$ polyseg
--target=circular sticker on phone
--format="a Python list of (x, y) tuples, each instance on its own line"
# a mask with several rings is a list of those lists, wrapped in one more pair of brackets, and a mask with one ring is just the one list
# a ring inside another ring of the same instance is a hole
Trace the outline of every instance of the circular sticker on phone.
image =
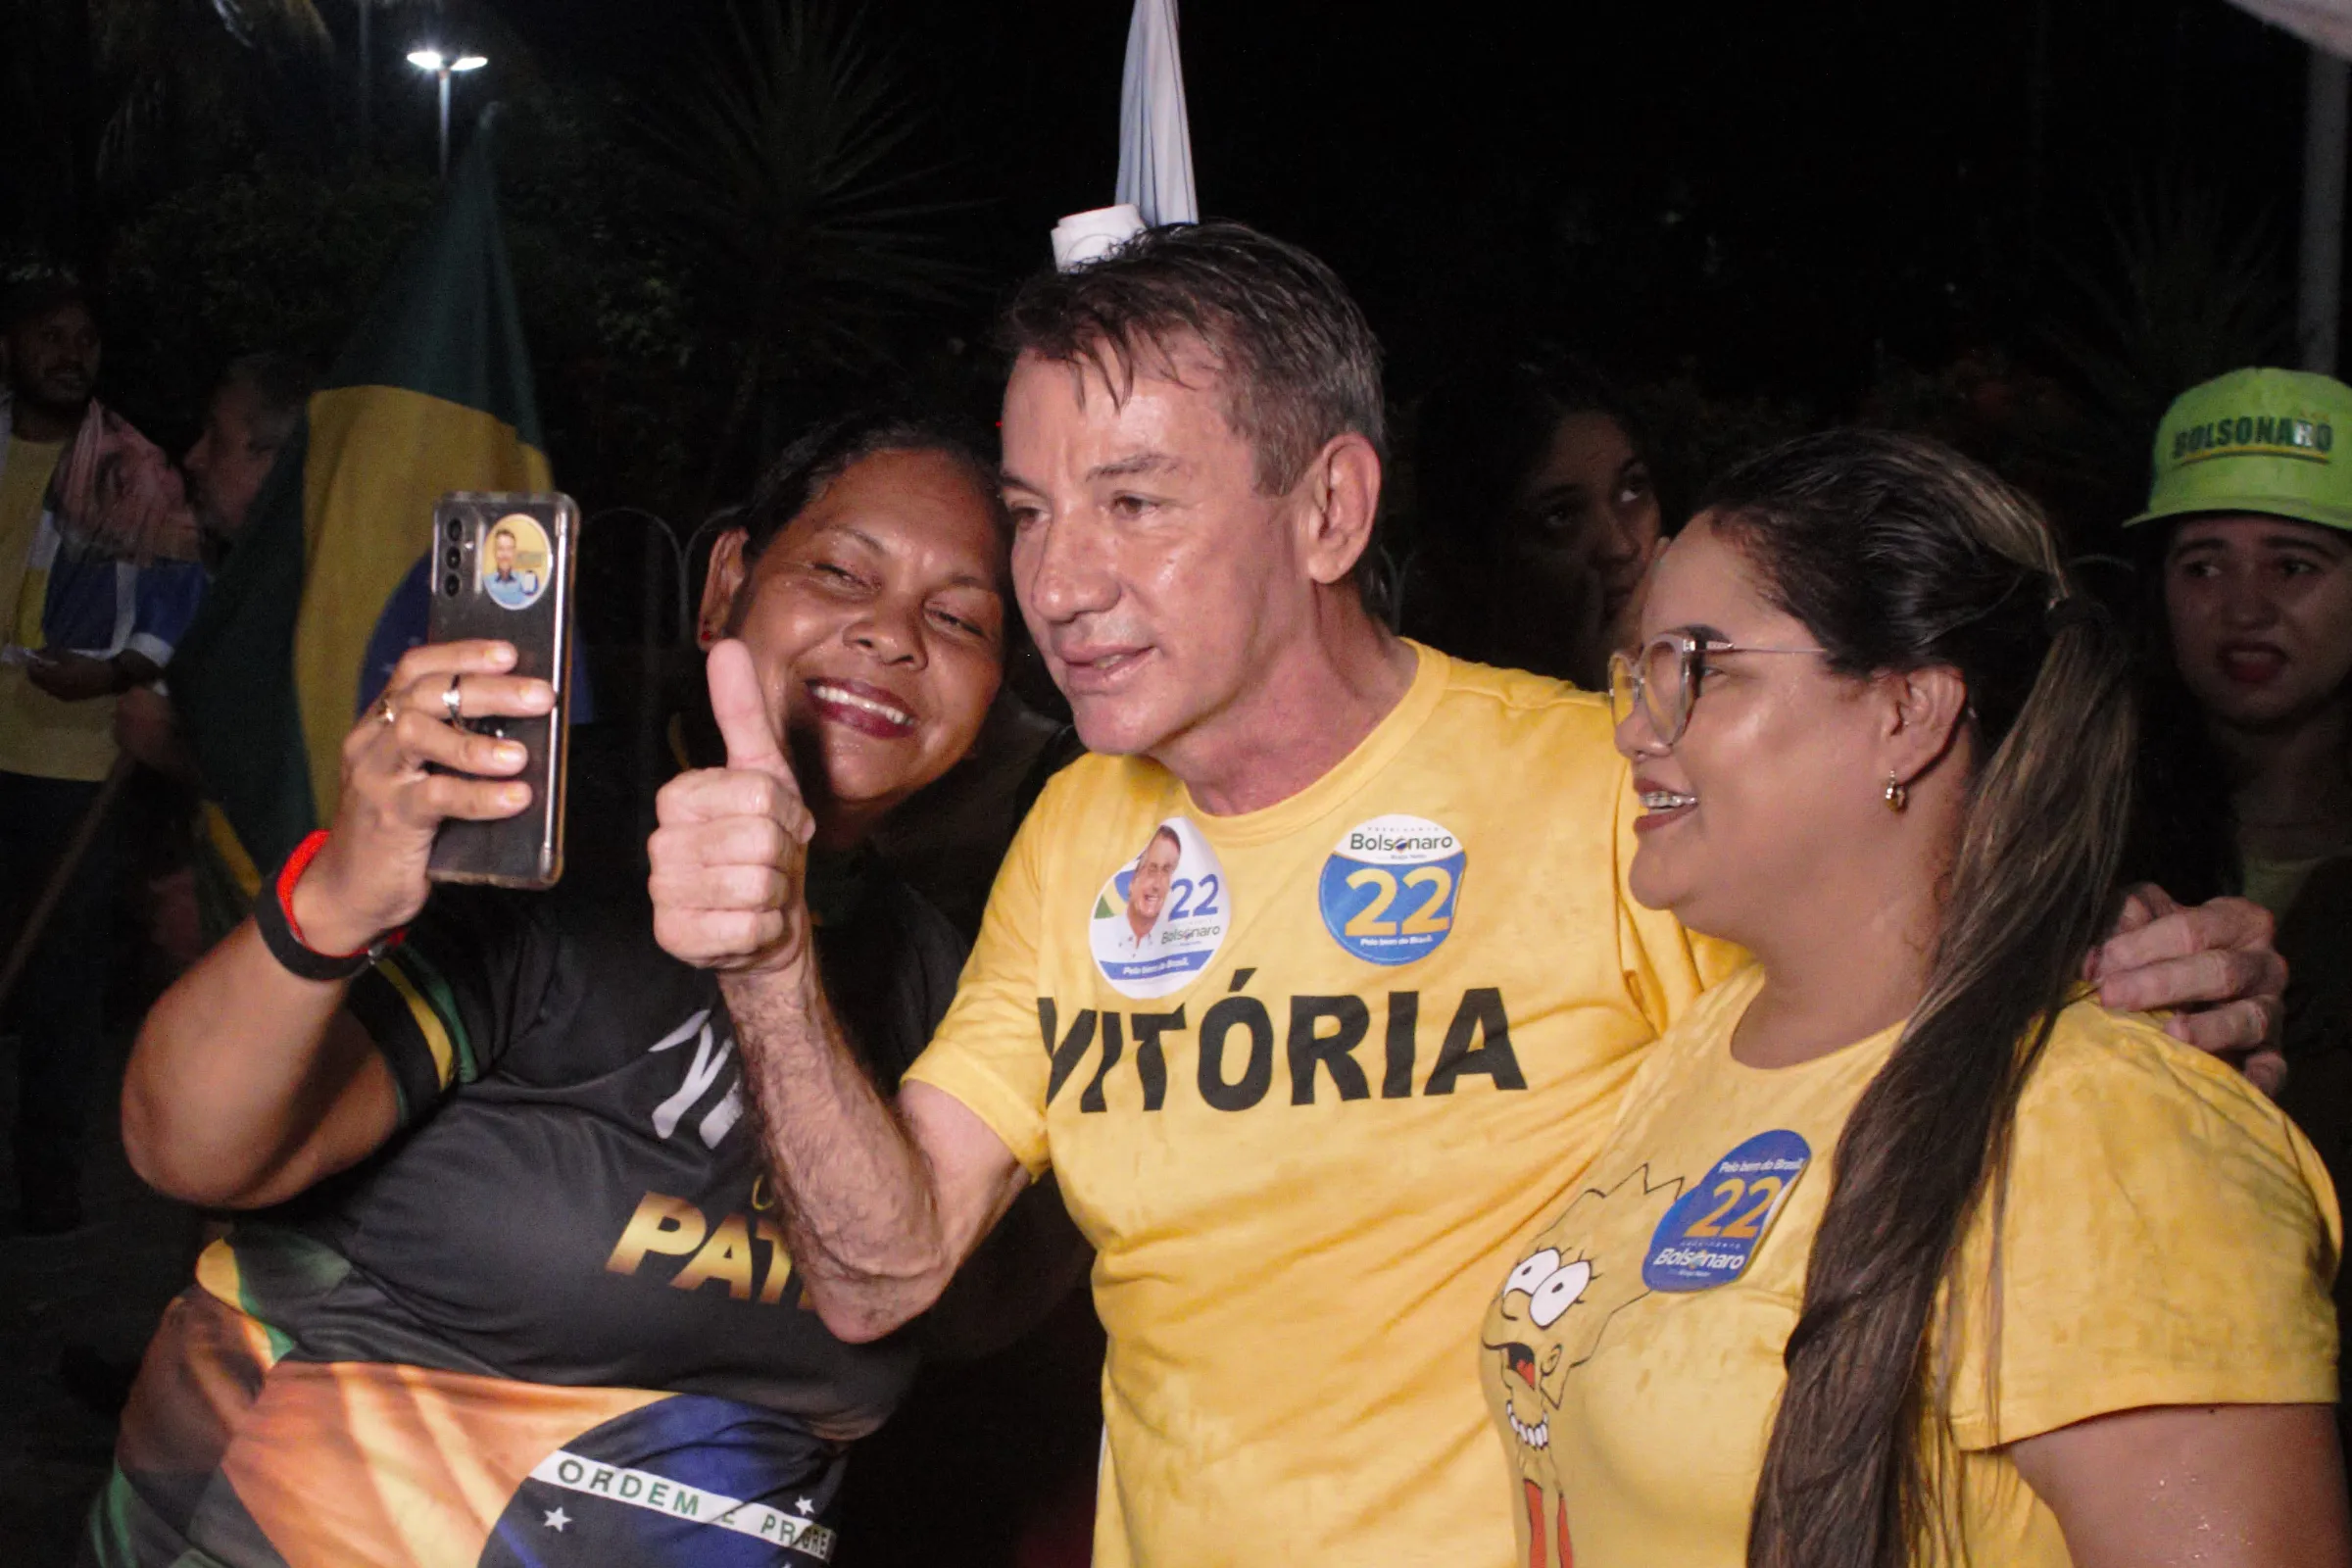
[(483, 591), (496, 604), (512, 612), (527, 609), (543, 595), (551, 573), (552, 551), (548, 535), (537, 519), (523, 513), (514, 513), (501, 517), (488, 529), (480, 562)]
[(1111, 875), (1099, 895), (1090, 919), (1090, 949), (1103, 976), (1120, 994), (1141, 999), (1163, 997), (1188, 985), (1214, 957), (1230, 924), (1230, 896), (1220, 861), (1198, 828), (1184, 817), (1172, 817), (1158, 823), (1133, 859)]
[(1412, 815), (1393, 814), (1372, 818), (1348, 830), (1325, 862), (1318, 886), (1319, 906), (1330, 935), (1352, 956), (1383, 965), (1402, 965), (1426, 956), (1445, 942), (1452, 928), (1466, 862), (1466, 850), (1457, 837), (1441, 824)]

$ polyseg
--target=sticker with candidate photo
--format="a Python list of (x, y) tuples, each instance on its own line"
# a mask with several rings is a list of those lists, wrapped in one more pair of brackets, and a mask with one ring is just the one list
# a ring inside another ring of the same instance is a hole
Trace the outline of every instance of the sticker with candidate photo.
[(483, 591), (495, 603), (512, 612), (527, 609), (543, 595), (550, 575), (552, 552), (547, 532), (535, 518), (517, 512), (501, 517), (488, 529), (480, 559)]
[(1657, 1292), (1690, 1293), (1728, 1284), (1742, 1274), (1812, 1158), (1807, 1140), (1792, 1130), (1766, 1131), (1741, 1143), (1716, 1162), (1699, 1186), (1685, 1193), (1663, 1216), (1652, 1236), (1642, 1269), (1643, 1281)]
[(1164, 997), (1188, 985), (1214, 957), (1230, 925), (1231, 897), (1220, 861), (1196, 826), (1181, 816), (1158, 822), (1133, 859), (1114, 873), (1102, 887), (1090, 917), (1090, 949), (1104, 978), (1122, 995), (1142, 999)]
[(1444, 943), (1452, 930), (1466, 865), (1466, 851), (1458, 837), (1439, 823), (1412, 815), (1392, 813), (1361, 822), (1345, 833), (1324, 864), (1317, 891), (1321, 914), (1332, 937), (1351, 955), (1380, 965), (1402, 965), (1428, 956)]

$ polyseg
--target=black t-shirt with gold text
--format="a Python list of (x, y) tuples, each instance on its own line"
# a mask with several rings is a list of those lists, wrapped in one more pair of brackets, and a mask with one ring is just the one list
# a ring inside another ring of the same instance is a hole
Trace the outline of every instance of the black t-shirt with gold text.
[[(162, 1565), (194, 1548), (232, 1568), (334, 1559), (419, 1568), (460, 1563), (765, 1564), (830, 1560), (844, 1444), (877, 1427), (906, 1390), (917, 1356), (907, 1334), (858, 1347), (837, 1341), (803, 1301), (763, 1170), (732, 1030), (715, 979), (661, 952), (646, 903), (442, 888), (401, 947), (352, 988), (347, 1004), (381, 1050), (401, 1092), (402, 1130), (372, 1158), (281, 1207), (245, 1219), (199, 1262), (198, 1285), (172, 1305), (140, 1376), (91, 1538), (98, 1562)], [(962, 944), (943, 918), (904, 886), (872, 866), (829, 878), (816, 940), (829, 995), (879, 1084), (893, 1087), (954, 994)]]

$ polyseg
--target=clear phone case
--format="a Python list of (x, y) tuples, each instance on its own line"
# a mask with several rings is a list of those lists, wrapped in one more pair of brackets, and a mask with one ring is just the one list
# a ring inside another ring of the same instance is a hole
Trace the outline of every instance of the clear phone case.
[(516, 674), (548, 680), (557, 693), (552, 713), (538, 718), (483, 717), (460, 721), (469, 731), (520, 741), (530, 755), (520, 777), (533, 787), (532, 805), (520, 814), (499, 821), (445, 820), (436, 836), (428, 867), (433, 880), (536, 889), (550, 888), (562, 877), (570, 699), (573, 566), (578, 526), (576, 504), (561, 493), (455, 493), (445, 496), (433, 513), (432, 592), (428, 641), (437, 643), (482, 638), (506, 640), (517, 649)]

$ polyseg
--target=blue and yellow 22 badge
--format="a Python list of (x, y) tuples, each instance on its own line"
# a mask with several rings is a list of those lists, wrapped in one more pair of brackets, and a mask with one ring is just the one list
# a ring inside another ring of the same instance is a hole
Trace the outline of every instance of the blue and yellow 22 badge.
[(1765, 1132), (1740, 1143), (1714, 1164), (1698, 1187), (1686, 1192), (1663, 1216), (1653, 1234), (1642, 1267), (1642, 1280), (1653, 1290), (1668, 1293), (1695, 1292), (1731, 1283), (1743, 1273), (1811, 1159), (1809, 1144), (1797, 1133), (1785, 1129)]
[(1178, 815), (1157, 823), (1132, 861), (1116, 870), (1100, 891), (1090, 918), (1089, 947), (1104, 979), (1122, 995), (1143, 999), (1163, 997), (1185, 987), (1212, 960), (1231, 923), (1231, 895), (1219, 858), (1196, 826)]
[(1347, 831), (1324, 864), (1317, 889), (1322, 917), (1333, 938), (1351, 955), (1381, 965), (1403, 965), (1428, 956), (1444, 943), (1452, 930), (1466, 864), (1466, 851), (1457, 836), (1438, 823), (1412, 815), (1389, 813), (1360, 823)]

